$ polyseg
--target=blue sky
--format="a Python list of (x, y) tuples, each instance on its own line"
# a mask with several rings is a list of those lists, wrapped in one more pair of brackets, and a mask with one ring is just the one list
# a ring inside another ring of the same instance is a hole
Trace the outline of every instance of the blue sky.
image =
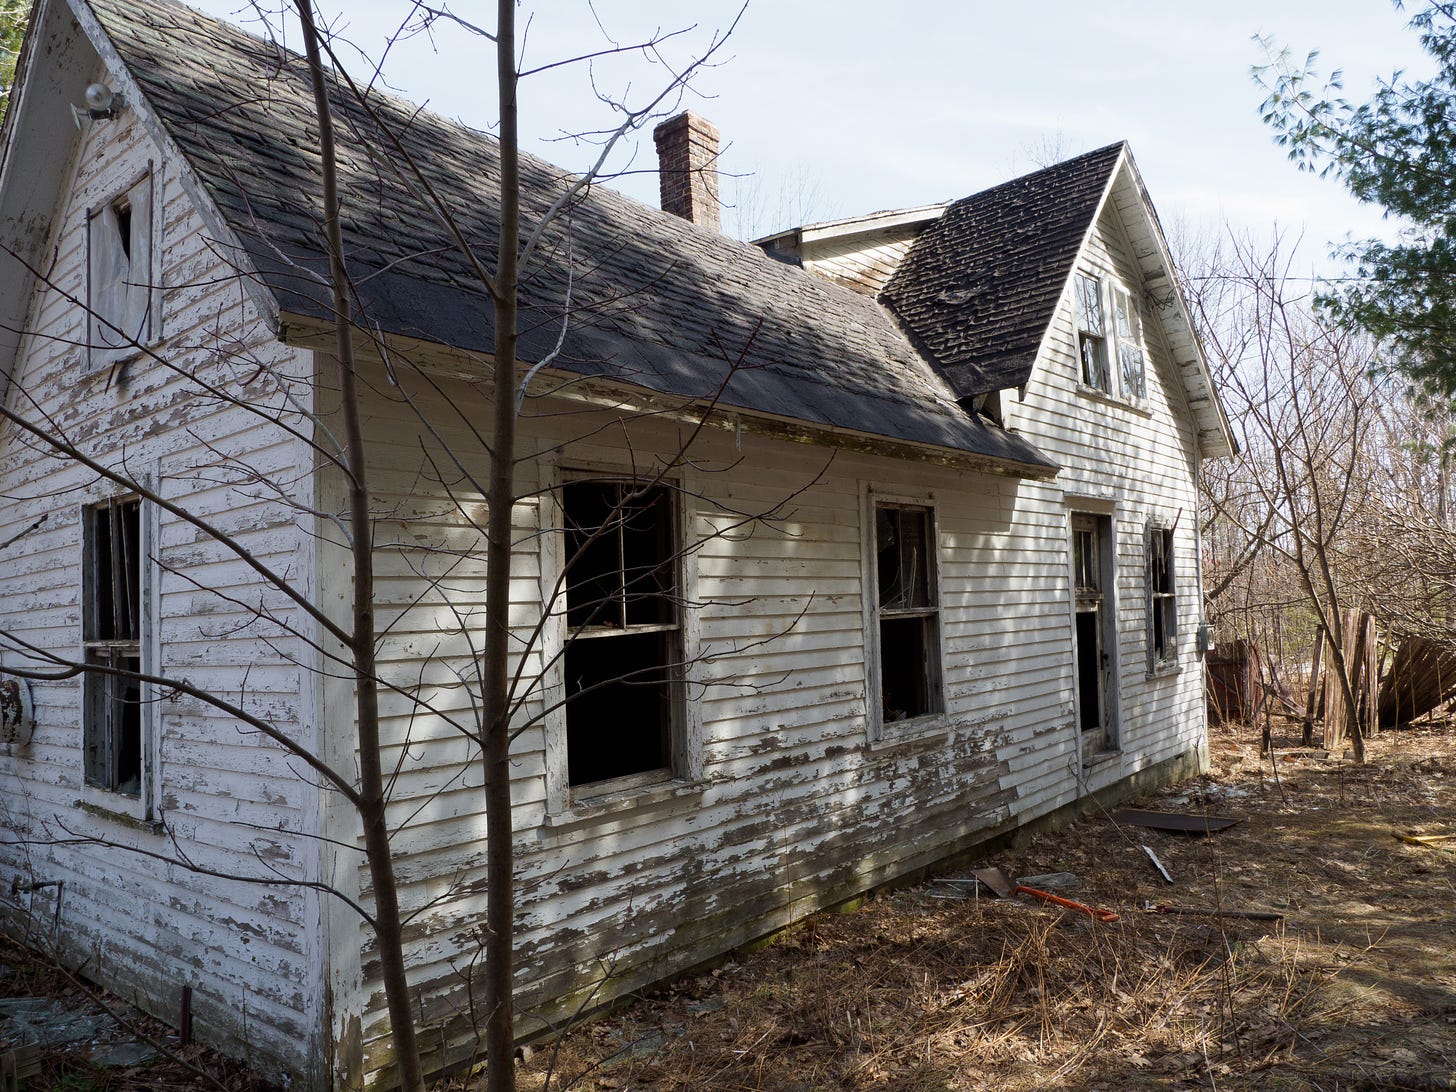
[[(1322, 68), (1341, 67), (1352, 94), (1399, 66), (1418, 73), (1425, 62), (1403, 16), (1384, 0), (1223, 0), (1216, 4), (1042, 1), (1034, 4), (758, 0), (749, 6), (713, 68), (701, 73), (686, 104), (716, 122), (724, 137), (725, 199), (725, 228), (768, 232), (785, 219), (819, 220), (964, 196), (1056, 158), (1127, 138), (1165, 226), (1174, 238), (1219, 232), (1224, 224), (1263, 235), (1278, 226), (1303, 238), (1305, 258), (1323, 266), (1328, 241), (1386, 231), (1377, 211), (1356, 205), (1335, 182), (1296, 172), (1258, 118), (1262, 93), (1249, 74), (1267, 55), (1252, 36), (1262, 33), (1289, 45), (1297, 57), (1318, 46)], [(677, 3), (558, 0), (530, 16), (526, 64), (555, 62), (613, 41), (629, 43), (694, 22), (696, 27), (664, 47), (670, 62), (679, 65), (733, 21), (738, 5), (718, 0)], [(595, 147), (559, 135), (610, 124), (614, 115), (595, 98), (629, 92), (639, 98), (663, 84), (667, 67), (630, 56), (565, 67), (526, 80), (521, 92), (526, 148), (578, 171), (592, 163)], [(390, 85), (405, 96), (483, 129), (496, 120), (492, 46), (457, 29), (438, 24), (435, 32), (392, 48), (385, 68)], [(350, 0), (338, 24), (374, 57), (407, 6), (394, 0)], [(629, 143), (612, 161), (619, 189), (656, 204), (655, 159), (649, 132)], [(201, 7), (249, 25), (239, 0), (203, 0)], [(453, 11), (488, 26), (494, 5), (460, 3)]]

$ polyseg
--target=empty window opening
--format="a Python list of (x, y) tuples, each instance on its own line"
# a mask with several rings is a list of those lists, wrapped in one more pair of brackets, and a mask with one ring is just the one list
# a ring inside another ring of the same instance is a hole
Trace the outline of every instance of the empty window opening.
[(1149, 628), (1149, 657), (1151, 670), (1176, 662), (1176, 599), (1174, 577), (1174, 546), (1173, 529), (1169, 527), (1150, 526), (1148, 530), (1147, 547), (1148, 618)]
[(1072, 553), (1074, 616), (1074, 683), (1076, 690), (1076, 718), (1084, 758), (1116, 747), (1116, 686), (1112, 651), (1116, 644), (1113, 564), (1115, 557), (1111, 517), (1079, 513), (1072, 516)]
[(83, 630), (86, 662), (84, 733), (86, 783), (129, 796), (140, 796), (143, 770), (142, 693), (137, 675), (141, 672), (142, 592), (141, 500), (133, 498), (109, 501), (85, 509)]
[(565, 655), (568, 785), (576, 786), (671, 769), (678, 698), (677, 673), (681, 658), (677, 553), (671, 490), (661, 486), (639, 488), (626, 481), (574, 481), (562, 486), (562, 505), (566, 531), (566, 609), (570, 640)]
[(1103, 311), (1101, 279), (1077, 273), (1075, 280), (1076, 288), (1078, 343), (1082, 383), (1107, 393), (1112, 389), (1108, 362), (1107, 334)]
[(927, 507), (879, 506), (875, 507), (876, 543), (877, 601), (881, 704), (883, 720), (887, 723), (941, 712), (935, 545), (931, 512)]
[(1102, 681), (1100, 667), (1100, 620), (1098, 610), (1080, 610), (1076, 612), (1077, 683), (1079, 698), (1079, 728), (1082, 733), (1100, 733), (1102, 726)]

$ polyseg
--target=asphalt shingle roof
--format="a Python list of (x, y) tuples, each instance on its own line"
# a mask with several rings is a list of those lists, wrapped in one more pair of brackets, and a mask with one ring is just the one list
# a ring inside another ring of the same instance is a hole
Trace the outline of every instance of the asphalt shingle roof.
[[(955, 393), (878, 303), (767, 257), (758, 248), (711, 233), (598, 186), (544, 235), (540, 256), (522, 286), (521, 358), (539, 360), (556, 344), (564, 317), (571, 315), (558, 366), (685, 397), (711, 396), (726, 379), (722, 401), (733, 407), (946, 448), (1050, 471), (1055, 466), (1025, 440), (960, 409)], [(304, 59), (170, 0), (91, 0), (107, 35), (285, 312), (328, 318), (316, 125)], [(492, 346), (491, 310), (470, 264), (398, 166), (402, 154), (379, 132), (390, 129), (456, 218), (489, 269), (498, 233), (496, 139), (387, 95), (369, 94), (367, 110), (338, 86), (330, 92), (338, 120), (346, 258), (367, 317), (383, 331), (484, 352)], [(529, 232), (568, 183), (567, 173), (537, 158), (522, 156), (523, 228)]]
[(1091, 221), (1095, 215), (1124, 145), (1118, 142), (959, 200), (923, 231), (881, 294), (917, 345), (941, 368), (960, 398), (1025, 384)]

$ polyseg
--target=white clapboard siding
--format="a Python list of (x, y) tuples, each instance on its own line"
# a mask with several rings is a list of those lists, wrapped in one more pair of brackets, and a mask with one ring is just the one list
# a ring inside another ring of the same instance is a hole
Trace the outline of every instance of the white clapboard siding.
[[(175, 1017), (182, 985), (191, 985), (198, 1036), (280, 1069), (304, 1074), (319, 1038), (318, 933), (314, 898), (295, 887), (257, 885), (204, 876), (131, 851), (186, 857), (200, 867), (273, 879), (314, 875), (316, 792), (276, 747), (204, 703), (182, 695), (164, 696), (157, 708), (164, 834), (75, 806), (83, 797), (105, 808), (106, 795), (82, 786), (81, 685), (72, 681), (32, 684), (39, 726), (32, 744), (0, 753), (0, 808), (8, 832), (38, 840), (21, 851), (0, 838), (0, 869), (28, 880), (65, 882), (57, 940), (68, 959), (87, 961), (85, 972), (165, 1017)], [(274, 396), (255, 382), (260, 364), (300, 373), (297, 352), (278, 345), (245, 302), (240, 282), (219, 260), (172, 164), (145, 138), (130, 112), (85, 130), (68, 192), (59, 199), (52, 242), (54, 289), (37, 291), (19, 355), (10, 406), (49, 417), (57, 430), (95, 459), (160, 481), (164, 495), (205, 516), (258, 558), (305, 581), (295, 512), (267, 483), (308, 500), (299, 445), (260, 412), (200, 394), (187, 371), (262, 407)], [(221, 695), (303, 739), (314, 728), (300, 714), (302, 645), (287, 631), (302, 620), (283, 595), (265, 591), (236, 555), (178, 518), (160, 515), (160, 669)], [(11, 547), (0, 570), (0, 626), (69, 659), (79, 653), (81, 613), (81, 508), (117, 490), (0, 425), (0, 541), (18, 534), (42, 515), (46, 521)], [(85, 298), (85, 212), (125, 189), (151, 162), (162, 231), (153, 241), (162, 262), (161, 365), (141, 358), (119, 369), (86, 365), (84, 314), (64, 296)], [(0, 900), (0, 913), (31, 910), (47, 924), (54, 906), (44, 894)], [(113, 844), (45, 844), (63, 828)], [(251, 605), (262, 602), (278, 623), (252, 618)]]

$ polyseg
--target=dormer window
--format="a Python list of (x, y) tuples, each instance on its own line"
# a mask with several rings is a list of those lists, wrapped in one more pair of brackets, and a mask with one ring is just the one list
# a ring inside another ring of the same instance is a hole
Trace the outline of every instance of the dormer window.
[(120, 195), (89, 213), (87, 228), (88, 262), (87, 296), (89, 344), (95, 360), (99, 353), (105, 360), (126, 355), (126, 350), (146, 343), (152, 337), (153, 317), (152, 179), (149, 174)]
[(1111, 378), (1102, 293), (1102, 284), (1099, 278), (1082, 274), (1076, 274), (1077, 335), (1082, 381), (1087, 386), (1111, 394)]

